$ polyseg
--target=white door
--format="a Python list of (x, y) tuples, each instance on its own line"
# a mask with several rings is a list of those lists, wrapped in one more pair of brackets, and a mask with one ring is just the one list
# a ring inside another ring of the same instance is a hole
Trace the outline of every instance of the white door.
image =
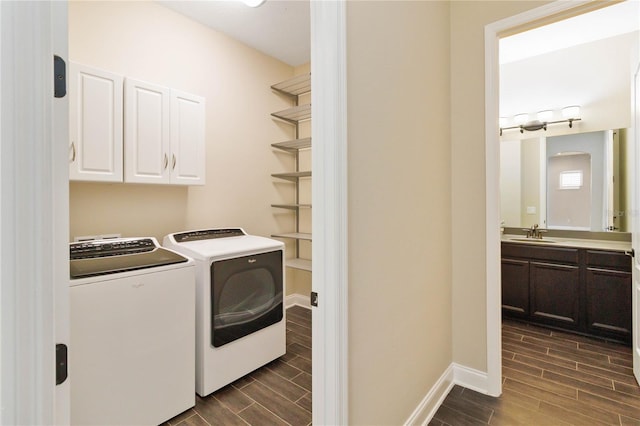
[(170, 155), (170, 89), (165, 87), (137, 80), (127, 78), (125, 82), (124, 128), (124, 178), (125, 182), (140, 183), (170, 183), (169, 159)]
[(78, 64), (70, 63), (69, 70), (70, 132), (69, 155), (69, 179), (76, 180), (114, 182), (122, 182), (123, 178), (122, 158), (123, 140), (123, 77), (110, 72)]
[(202, 97), (179, 91), (171, 90), (171, 157), (169, 166), (171, 170), (171, 183), (189, 185), (204, 185), (205, 181), (205, 101)]
[(633, 116), (632, 121), (633, 146), (635, 159), (633, 193), (633, 212), (636, 212), (632, 216), (632, 243), (633, 249), (636, 254), (633, 258), (632, 279), (632, 299), (633, 321), (632, 325), (633, 341), (633, 368), (636, 379), (640, 384), (640, 271), (640, 215), (638, 214), (640, 206), (640, 62), (635, 71), (633, 78), (633, 103), (634, 107), (632, 112)]

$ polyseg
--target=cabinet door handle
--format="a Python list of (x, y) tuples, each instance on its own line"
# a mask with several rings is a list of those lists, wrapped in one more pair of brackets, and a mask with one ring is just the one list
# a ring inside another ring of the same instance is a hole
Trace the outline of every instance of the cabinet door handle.
[(172, 154), (172, 170), (174, 170), (176, 165), (176, 159), (175, 154)]
[(75, 141), (74, 143), (73, 141), (70, 147), (71, 155), (70, 163), (72, 163), (75, 161), (76, 157)]
[(164, 155), (164, 170), (166, 170), (168, 165), (168, 157), (166, 153)]

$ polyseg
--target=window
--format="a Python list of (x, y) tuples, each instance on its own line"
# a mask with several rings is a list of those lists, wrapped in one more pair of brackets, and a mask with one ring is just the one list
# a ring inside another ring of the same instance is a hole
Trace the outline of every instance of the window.
[(581, 170), (575, 170), (573, 171), (568, 171), (560, 172), (559, 176), (560, 180), (559, 185), (559, 189), (581, 189), (583, 182), (583, 174)]

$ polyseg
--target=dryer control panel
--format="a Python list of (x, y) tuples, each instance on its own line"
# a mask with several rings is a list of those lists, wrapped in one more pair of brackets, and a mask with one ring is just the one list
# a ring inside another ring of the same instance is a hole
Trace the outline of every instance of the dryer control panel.
[(177, 243), (188, 242), (193, 241), (215, 239), (242, 236), (248, 235), (240, 228), (228, 228), (226, 229), (214, 229), (190, 231), (188, 232), (174, 234), (174, 238)]

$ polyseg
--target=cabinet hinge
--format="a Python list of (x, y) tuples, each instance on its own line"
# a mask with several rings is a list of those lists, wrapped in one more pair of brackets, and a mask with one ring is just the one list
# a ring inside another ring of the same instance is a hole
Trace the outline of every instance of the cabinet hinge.
[(66, 66), (65, 61), (60, 57), (54, 54), (54, 98), (63, 98), (66, 94)]
[(60, 385), (66, 380), (68, 375), (67, 346), (64, 344), (56, 344), (56, 385)]
[(318, 293), (316, 292), (311, 292), (310, 295), (310, 303), (312, 307), (317, 307), (318, 305)]

